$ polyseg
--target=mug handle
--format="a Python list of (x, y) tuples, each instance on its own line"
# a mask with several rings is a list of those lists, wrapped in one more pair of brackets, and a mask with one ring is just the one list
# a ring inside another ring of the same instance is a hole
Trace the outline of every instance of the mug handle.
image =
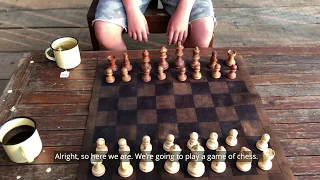
[(47, 48), (45, 51), (45, 54), (48, 59), (53, 61), (57, 61), (56, 60), (55, 58), (50, 56), (48, 53), (51, 49), (52, 50), (51, 48)]
[(34, 160), (34, 158), (28, 157), (25, 152), (25, 147), (24, 146), (20, 146), (22, 153), (22, 154), (26, 159), (28, 163), (32, 163)]

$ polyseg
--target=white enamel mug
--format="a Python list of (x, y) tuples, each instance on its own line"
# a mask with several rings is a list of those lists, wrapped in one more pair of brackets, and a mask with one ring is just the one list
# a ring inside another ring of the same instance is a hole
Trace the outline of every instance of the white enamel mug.
[[(77, 67), (81, 62), (80, 52), (79, 48), (78, 41), (76, 38), (70, 37), (63, 37), (53, 41), (50, 46), (50, 48), (45, 49), (45, 54), (48, 59), (54, 61), (56, 61), (58, 67), (62, 68), (63, 69), (71, 69)], [(47, 53), (51, 50), (53, 50), (54, 57), (52, 57)]]
[(29, 163), (33, 162), (35, 158), (39, 155), (42, 149), (42, 142), (39, 135), (36, 127), (36, 123), (33, 119), (26, 117), (16, 117), (6, 121), (0, 128), (0, 143), (2, 144), (3, 148), (8, 156), (13, 162), (18, 163)]

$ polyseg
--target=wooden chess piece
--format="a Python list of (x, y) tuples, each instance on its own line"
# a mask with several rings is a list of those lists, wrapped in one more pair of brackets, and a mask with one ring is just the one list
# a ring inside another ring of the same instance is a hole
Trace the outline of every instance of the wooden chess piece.
[(270, 135), (268, 134), (263, 134), (261, 137), (261, 138), (256, 144), (257, 149), (261, 150), (259, 151), (263, 151), (267, 149), (268, 149), (268, 143), (270, 139)]
[(91, 170), (93, 175), (96, 177), (100, 177), (104, 175), (106, 171), (105, 166), (102, 164), (103, 160), (103, 159), (97, 157), (100, 157), (96, 155), (92, 155), (90, 161), (93, 166)]
[(177, 55), (175, 62), (174, 61), (175, 68), (179, 69), (185, 66), (185, 63), (183, 59), (182, 60), (184, 46), (181, 43), (181, 41), (179, 41), (177, 46), (176, 49), (176, 57)]
[(145, 173), (147, 173), (151, 172), (154, 168), (154, 163), (150, 157), (152, 155), (150, 155), (152, 150), (152, 146), (150, 142), (150, 137), (148, 136), (144, 136), (142, 140), (142, 145), (141, 143), (140, 149), (142, 153), (146, 158), (144, 158), (140, 161), (139, 166), (140, 170)]
[(163, 80), (166, 79), (166, 74), (164, 72), (164, 68), (162, 66), (158, 66), (158, 73), (157, 77), (159, 80)]
[(122, 78), (123, 82), (127, 82), (131, 81), (131, 75), (128, 74), (128, 72), (127, 68), (123, 67), (121, 71), (122, 71)]
[(172, 174), (176, 174), (180, 169), (180, 167), (179, 158), (178, 158), (182, 150), (179, 145), (175, 144), (176, 145), (172, 145), (170, 149), (170, 154), (169, 154), (171, 158), (167, 159), (164, 165), (164, 168), (168, 173)]
[(212, 77), (216, 79), (219, 79), (221, 76), (221, 71), (220, 73), (221, 65), (220, 64), (216, 64), (215, 67), (214, 71), (212, 73)]
[(275, 156), (275, 151), (270, 148), (267, 149), (263, 151), (263, 155), (262, 159), (259, 160), (258, 165), (262, 170), (269, 171), (271, 168), (272, 170), (272, 160)]
[(128, 70), (129, 73), (132, 69), (132, 66), (128, 57), (128, 53), (124, 53), (124, 57), (123, 66), (124, 67)]
[(236, 54), (237, 54), (235, 50), (228, 50), (228, 59), (226, 60), (226, 64), (227, 66), (231, 66), (236, 64), (235, 58)]
[(232, 64), (231, 69), (227, 76), (229, 79), (236, 79), (236, 77), (237, 65), (233, 65)]
[(194, 68), (194, 73), (192, 75), (193, 79), (198, 80), (202, 78), (202, 75), (200, 71), (200, 65), (196, 65)]
[(229, 135), (226, 139), (226, 143), (230, 146), (234, 146), (236, 145), (238, 141), (237, 142), (238, 131), (235, 129), (231, 129), (229, 133)]
[(252, 151), (249, 149), (245, 147), (242, 147), (238, 155), (237, 156), (237, 160), (236, 165), (239, 170), (243, 172), (247, 172), (251, 169), (252, 165)]
[(187, 77), (186, 73), (185, 75), (186, 71), (186, 69), (187, 68), (184, 67), (180, 68), (180, 72), (178, 76), (178, 80), (184, 82), (182, 81), (186, 81)]
[(190, 135), (190, 138), (187, 143), (187, 147), (191, 150), (193, 146), (194, 146), (198, 144), (198, 140), (199, 136), (198, 133), (194, 132), (193, 131)]
[(162, 46), (160, 50), (160, 58), (161, 60), (158, 65), (163, 67), (164, 70), (167, 70), (169, 67), (169, 65), (167, 61), (166, 62), (167, 54), (168, 49), (164, 46)]
[(108, 148), (105, 143), (105, 140), (102, 138), (98, 138), (96, 142), (97, 146), (96, 149), (96, 153), (99, 154), (104, 154), (104, 155), (108, 153)]
[(225, 158), (227, 154), (226, 149), (225, 150), (224, 146), (221, 146), (216, 149), (216, 159), (213, 160), (211, 164), (211, 168), (214, 172), (219, 173), (223, 173), (226, 169), (226, 164), (225, 160), (226, 160)]
[(191, 64), (190, 65), (190, 66), (193, 70), (197, 64), (198, 65), (200, 66), (200, 61), (199, 63), (200, 57), (200, 51), (198, 47), (196, 47), (195, 49), (194, 47), (193, 54), (193, 60)]
[(217, 149), (219, 145), (218, 140), (218, 134), (214, 132), (213, 131), (210, 135), (209, 139), (207, 141), (206, 146), (209, 147), (207, 148), (211, 150), (215, 150)]
[(146, 69), (142, 77), (142, 80), (145, 82), (150, 82), (151, 81), (150, 70), (148, 69)]
[(114, 83), (115, 81), (115, 77), (113, 75), (113, 71), (110, 67), (106, 69), (106, 82), (109, 83)]
[(175, 138), (173, 134), (168, 134), (166, 138), (166, 140), (164, 144), (163, 143), (163, 148), (165, 151), (170, 152), (171, 145), (172, 147), (174, 144), (174, 140)]
[(144, 50), (142, 54), (143, 56), (143, 64), (141, 64), (141, 68), (142, 72), (144, 72), (148, 69), (150, 72), (152, 68), (150, 62), (149, 64), (150, 60), (149, 53), (147, 50)]
[(214, 70), (217, 63), (218, 63), (217, 56), (217, 51), (213, 51), (210, 59), (210, 63), (208, 64), (208, 68)]
[(126, 178), (131, 176), (133, 173), (133, 167), (130, 162), (130, 158), (129, 160), (128, 155), (130, 152), (130, 148), (127, 144), (127, 142), (124, 138), (120, 138), (118, 142), (119, 148), (119, 153), (121, 157), (120, 160), (120, 165), (118, 169), (118, 174), (122, 177)]
[(199, 157), (197, 158), (192, 158), (190, 162), (188, 163), (187, 170), (190, 175), (194, 177), (200, 177), (204, 174), (205, 170), (205, 166), (203, 162), (202, 163), (203, 159), (204, 149), (198, 142), (196, 145), (192, 147), (191, 151), (192, 157)]
[(108, 56), (109, 66), (112, 70), (114, 72), (118, 70), (118, 68), (116, 64), (116, 60), (115, 56), (108, 55), (110, 56)]

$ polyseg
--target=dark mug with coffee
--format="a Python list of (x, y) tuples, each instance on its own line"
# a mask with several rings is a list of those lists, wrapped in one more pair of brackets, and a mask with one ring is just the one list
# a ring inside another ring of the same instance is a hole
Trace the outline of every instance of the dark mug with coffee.
[(36, 122), (32, 119), (28, 117), (16, 117), (6, 121), (0, 128), (0, 142), (8, 156), (12, 161), (16, 163), (20, 163), (33, 162), (35, 158), (39, 155), (42, 149), (42, 143), (40, 137), (36, 128)]

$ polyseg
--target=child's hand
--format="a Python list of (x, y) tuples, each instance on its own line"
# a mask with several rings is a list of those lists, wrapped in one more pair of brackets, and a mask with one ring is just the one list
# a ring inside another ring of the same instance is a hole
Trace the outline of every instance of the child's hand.
[(189, 18), (188, 14), (184, 14), (186, 13), (176, 11), (171, 18), (168, 24), (167, 30), (168, 42), (170, 44), (175, 44), (179, 41), (185, 40), (187, 38), (188, 34), (188, 18)]
[(149, 30), (147, 22), (145, 17), (141, 11), (139, 10), (138, 10), (131, 13), (130, 14), (127, 19), (128, 19), (128, 33), (129, 37), (130, 37), (141, 42), (142, 42), (143, 39), (146, 43), (148, 40), (148, 39), (147, 35), (149, 34)]

